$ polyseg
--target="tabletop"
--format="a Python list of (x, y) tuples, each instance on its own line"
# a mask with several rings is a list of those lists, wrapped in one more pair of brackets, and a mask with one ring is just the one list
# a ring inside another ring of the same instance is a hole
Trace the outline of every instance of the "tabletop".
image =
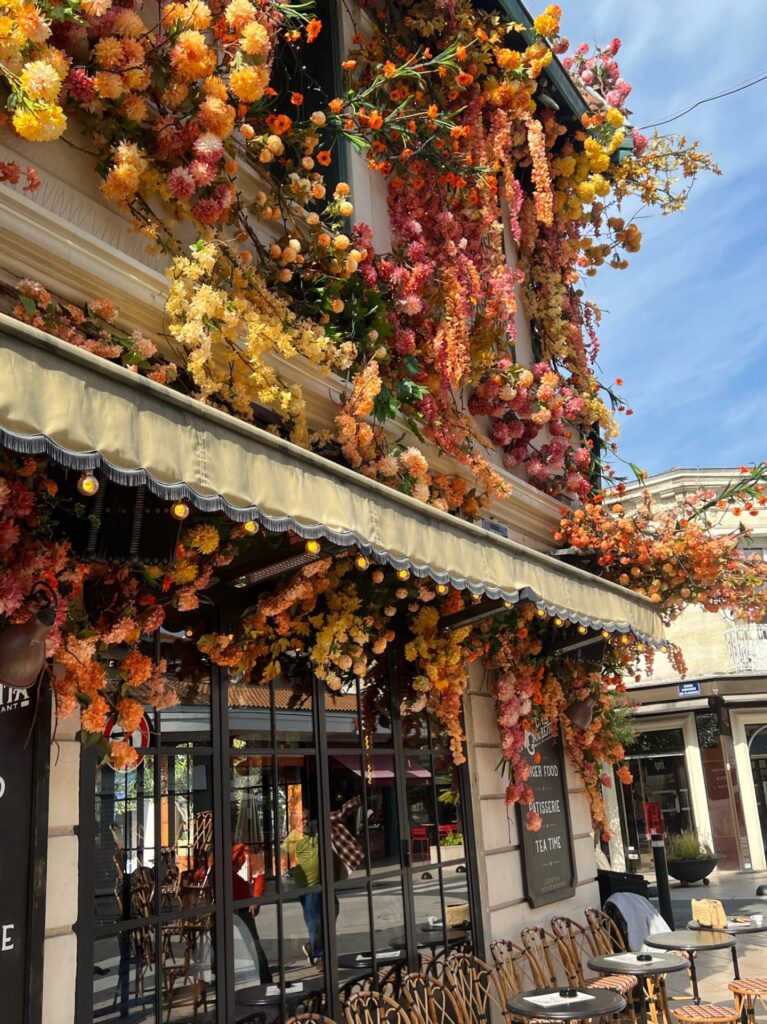
[(325, 983), (324, 976), (310, 977), (294, 983), (289, 983), (284, 987), (276, 984), (251, 986), (235, 991), (236, 1001), (244, 1006), (264, 1006), (279, 1005), (283, 997), (283, 991), (286, 1004), (293, 1004), (314, 993), (324, 989)]
[[(582, 989), (543, 988), (523, 992), (512, 995), (507, 1002), (508, 1009), (513, 1016), (524, 1018), (542, 1018), (560, 1021), (580, 1020), (618, 1013), (626, 1007), (626, 1000), (615, 991), (599, 989), (586, 990)], [(537, 1000), (558, 995), (562, 992), (575, 994), (542, 1006)]]
[[(337, 962), (339, 967), (349, 969), (372, 968), (373, 960), (370, 951), (361, 953), (351, 953), (338, 955)], [(406, 957), (405, 952), (400, 950), (383, 950), (376, 953), (376, 963), (378, 968), (385, 967), (391, 964), (397, 964), (403, 962)]]
[(645, 944), (654, 948), (683, 950), (689, 952), (709, 949), (710, 950), (730, 948), (736, 944), (735, 934), (719, 930), (703, 930), (681, 929), (675, 931), (649, 935), (645, 938)]
[[(642, 953), (625, 952), (594, 957), (588, 960), (588, 967), (594, 970), (605, 973), (629, 973), (635, 976), (647, 976), (668, 973), (681, 970), (686, 970), (688, 965), (685, 959), (665, 953), (642, 954)], [(649, 959), (637, 959), (640, 957), (649, 957)]]
[[(763, 922), (760, 926), (753, 923), (747, 925), (739, 924), (735, 924), (728, 920), (728, 924), (726, 928), (714, 929), (712, 930), (724, 931), (728, 934), (735, 936), (739, 934), (753, 934), (767, 931), (767, 920), (763, 918)], [(697, 931), (712, 931), (711, 926), (702, 925), (695, 921), (689, 921), (686, 927), (690, 930)]]

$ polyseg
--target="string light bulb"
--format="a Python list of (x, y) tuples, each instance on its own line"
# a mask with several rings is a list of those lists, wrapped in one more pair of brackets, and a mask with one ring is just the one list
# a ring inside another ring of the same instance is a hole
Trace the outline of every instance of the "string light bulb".
[(544, 608), (538, 608), (536, 612), (536, 614), (539, 618), (543, 618), (546, 616), (546, 612)]
[(562, 627), (564, 624), (564, 620), (558, 616), (553, 619), (553, 623), (555, 627)]
[(605, 639), (609, 638), (610, 634), (608, 630), (604, 629), (602, 629), (600, 634), (603, 639)]
[(184, 520), (190, 515), (190, 507), (188, 503), (182, 500), (183, 501), (177, 501), (172, 504), (170, 508), (170, 513), (172, 517), (178, 520)]
[(437, 584), (435, 589), (437, 594), (442, 595), (447, 594), (449, 587), (445, 584)]
[(401, 569), (396, 572), (397, 579), (404, 582), (410, 579), (410, 570), (406, 569)]
[(96, 494), (100, 485), (98, 480), (91, 471), (85, 471), (80, 476), (77, 483), (77, 489), (82, 495), (90, 497)]
[(360, 553), (355, 559), (355, 565), (357, 569), (361, 571), (365, 571), (369, 567), (370, 563), (367, 557)]
[(482, 595), (480, 594), (476, 594), (472, 593), (470, 596), (471, 601), (474, 603), (479, 603), (482, 599)]
[(514, 604), (510, 601), (506, 600), (504, 601), (503, 602), (503, 607), (507, 609), (512, 608)]
[(587, 626), (586, 628), (583, 624), (577, 626), (577, 632), (581, 635), (585, 635), (587, 632)]
[(254, 520), (249, 520), (243, 524), (243, 529), (245, 533), (252, 536), (258, 533), (259, 529), (259, 524)]
[(305, 550), (308, 554), (315, 555), (320, 553), (321, 549), (321, 543), (317, 540), (308, 540), (305, 544)]

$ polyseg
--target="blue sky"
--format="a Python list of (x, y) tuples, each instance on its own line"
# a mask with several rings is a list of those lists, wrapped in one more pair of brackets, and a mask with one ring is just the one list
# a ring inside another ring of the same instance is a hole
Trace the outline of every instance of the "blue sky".
[[(684, 212), (642, 221), (644, 244), (625, 272), (605, 267), (587, 284), (588, 292), (606, 311), (601, 330), (600, 378), (609, 381), (621, 376), (634, 416), (622, 419), (620, 454), (653, 473), (672, 467), (725, 467), (767, 459), (767, 81), (735, 95), (709, 103), (660, 130), (684, 133), (712, 152), (724, 175), (706, 175), (697, 182)], [(562, 30), (574, 46), (581, 42), (606, 42), (616, 35), (624, 42), (618, 59), (624, 76), (634, 87), (627, 103), (638, 126), (656, 121), (712, 94), (767, 71), (767, 2), (752, 0), (739, 4), (708, 0), (563, 0)]]

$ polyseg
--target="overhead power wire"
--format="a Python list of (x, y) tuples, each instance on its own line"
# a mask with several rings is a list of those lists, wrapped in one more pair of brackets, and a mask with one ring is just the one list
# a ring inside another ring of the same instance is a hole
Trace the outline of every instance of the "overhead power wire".
[(767, 71), (758, 76), (718, 93), (700, 100), (693, 104), (687, 108), (656, 122), (650, 123), (642, 126), (640, 130), (661, 126), (667, 124), (684, 116), (699, 107), (707, 103), (738, 93), (767, 80)]

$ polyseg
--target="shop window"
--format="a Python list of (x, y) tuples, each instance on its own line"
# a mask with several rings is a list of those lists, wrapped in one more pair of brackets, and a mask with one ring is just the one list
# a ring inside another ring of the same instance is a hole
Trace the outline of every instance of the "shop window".
[(642, 869), (650, 868), (653, 862), (650, 841), (651, 834), (675, 834), (694, 827), (688, 778), (684, 752), (684, 737), (681, 729), (649, 730), (639, 734), (626, 750), (626, 760), (634, 778), (630, 785), (622, 787), (623, 804), (625, 812), (628, 854), (633, 866)]
[[(144, 650), (166, 660), (180, 704), (158, 712), (147, 708), (149, 740), (136, 767), (123, 773), (98, 763), (94, 751), (83, 753), (81, 792), (78, 1020), (151, 1024), (213, 1021), (240, 1024), (260, 1017), (269, 1023), (306, 1010), (341, 1017), (343, 994), (363, 982), (422, 966), (448, 947), (474, 948), (473, 877), (463, 772), (454, 767), (444, 738), (424, 714), (402, 718), (394, 671), (331, 693), (296, 656), (285, 663), (290, 675), (268, 681), (240, 679), (230, 682), (198, 652), (193, 637), (215, 628), (216, 609), (209, 607), (194, 621), (169, 621), (158, 634), (144, 639)], [(110, 651), (115, 668), (122, 654)]]

